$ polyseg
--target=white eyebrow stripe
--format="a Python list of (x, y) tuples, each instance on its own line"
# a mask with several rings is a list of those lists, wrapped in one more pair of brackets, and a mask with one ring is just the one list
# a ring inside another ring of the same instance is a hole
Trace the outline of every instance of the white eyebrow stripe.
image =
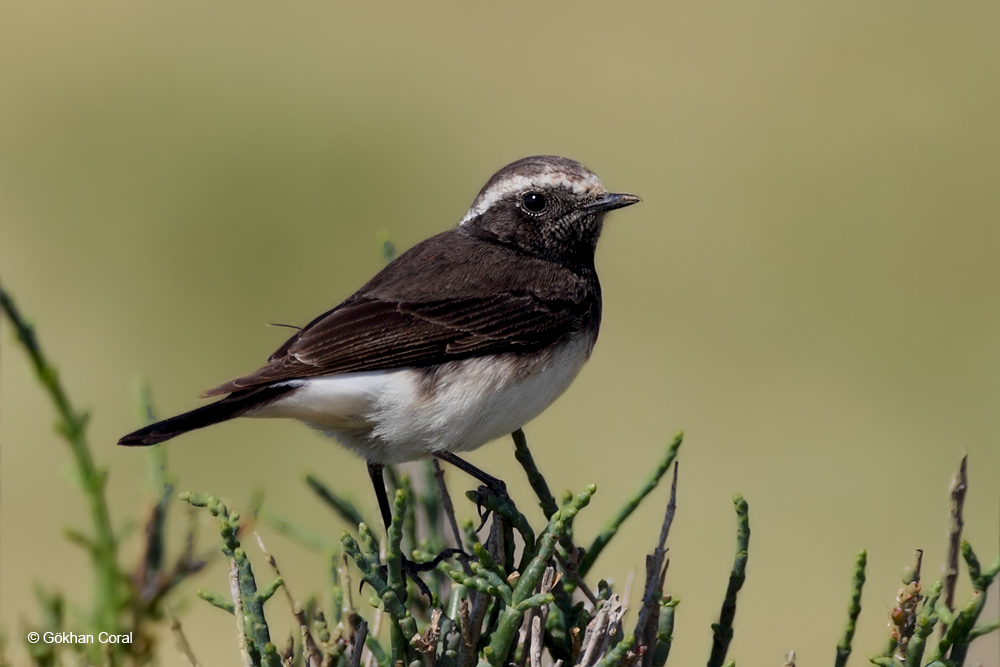
[(564, 172), (552, 171), (531, 176), (517, 175), (511, 175), (501, 180), (489, 188), (474, 204), (461, 220), (458, 225), (465, 224), (476, 217), (483, 214), (497, 202), (510, 194), (535, 187), (539, 188), (564, 187), (569, 189), (576, 194), (582, 194), (604, 187), (596, 175), (590, 174), (583, 179), (575, 178), (569, 178)]

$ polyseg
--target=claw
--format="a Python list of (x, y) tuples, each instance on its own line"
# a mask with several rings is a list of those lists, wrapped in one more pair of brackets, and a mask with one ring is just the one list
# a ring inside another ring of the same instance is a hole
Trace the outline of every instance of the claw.
[(422, 563), (417, 563), (410, 561), (404, 561), (410, 564), (415, 572), (420, 573), (430, 571), (434, 569), (444, 560), (451, 557), (457, 557), (461, 560), (467, 561), (471, 559), (470, 555), (466, 553), (460, 548), (447, 548), (440, 552), (435, 558), (430, 561)]
[(489, 488), (485, 486), (480, 486), (477, 490), (477, 499), (476, 503), (477, 507), (477, 512), (481, 522), (475, 530), (477, 534), (483, 529), (492, 511), (485, 507), (483, 500), (485, 495), (491, 492)]
[[(422, 595), (432, 601), (432, 595), (429, 588), (418, 575), (422, 573), (432, 571), (444, 560), (451, 557), (457, 557), (461, 560), (469, 561), (471, 557), (460, 548), (447, 548), (440, 552), (433, 560), (423, 563), (417, 563), (404, 557), (402, 561), (402, 568), (404, 575), (412, 580)], [(379, 570), (383, 575), (387, 575), (387, 565), (380, 565)], [(362, 591), (366, 582), (363, 578), (359, 587), (359, 595)]]
[(507, 492), (505, 483), (501, 480), (496, 480), (496, 484), (482, 485), (477, 489), (477, 510), (481, 522), (475, 532), (480, 532), (483, 528), (492, 511), (484, 506), (483, 498), (488, 495), (492, 495), (504, 501), (512, 502)]
[(453, 556), (466, 561), (470, 559), (469, 555), (459, 548), (447, 548), (440, 552), (435, 558), (430, 561), (422, 563), (417, 563), (408, 559), (403, 558), (403, 569), (405, 574), (414, 582), (421, 594), (425, 596), (429, 601), (432, 601), (432, 595), (430, 590), (418, 575), (425, 572), (433, 571), (442, 561)]
[(429, 602), (433, 601), (432, 593), (429, 588), (418, 575), (420, 566), (412, 561), (403, 558), (403, 570), (406, 576), (413, 581), (421, 595), (427, 598)]

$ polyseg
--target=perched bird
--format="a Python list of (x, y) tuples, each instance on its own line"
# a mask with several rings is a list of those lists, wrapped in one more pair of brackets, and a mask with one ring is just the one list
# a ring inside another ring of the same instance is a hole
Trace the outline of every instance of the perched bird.
[(398, 257), (353, 295), (297, 332), (258, 371), (206, 391), (205, 396), (226, 396), (219, 401), (143, 428), (121, 438), (119, 445), (154, 445), (189, 431), (239, 417), (296, 418), (329, 435), (366, 459), (386, 526), (391, 514), (382, 476), (383, 465), (435, 456), (460, 468), (500, 493), (504, 484), (456, 456), (516, 430), (535, 417), (565, 391), (589, 357), (597, 339), (601, 316), (601, 293), (593, 259), (606, 212), (641, 201), (633, 195), (608, 193), (595, 174), (571, 159), (537, 155), (516, 161), (497, 172), (485, 185), (458, 226), (425, 240)]

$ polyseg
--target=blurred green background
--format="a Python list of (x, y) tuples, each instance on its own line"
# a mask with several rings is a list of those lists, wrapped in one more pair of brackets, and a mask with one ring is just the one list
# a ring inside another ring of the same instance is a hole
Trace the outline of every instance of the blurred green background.
[[(537, 152), (567, 155), (595, 169), (609, 188), (642, 195), (644, 204), (611, 216), (597, 256), (606, 299), (604, 325), (593, 359), (567, 394), (526, 430), (536, 458), (557, 490), (601, 481), (594, 504), (578, 521), (578, 535), (589, 537), (645, 477), (677, 428), (686, 430), (667, 590), (680, 597), (673, 664), (696, 664), (705, 659), (733, 557), (735, 522), (730, 497), (739, 490), (750, 502), (753, 537), (731, 654), (742, 665), (775, 665), (793, 648), (806, 664), (830, 663), (845, 618), (853, 553), (866, 546), (871, 564), (853, 665), (884, 644), (885, 616), (913, 547), (926, 548), (927, 578), (935, 577), (945, 549), (948, 482), (964, 451), (971, 457), (966, 534), (986, 561), (997, 554), (1000, 459), (1000, 4), (985, 1), (554, 3), (106, 2), (5, 2), (0, 19), (0, 278), (35, 322), (75, 401), (93, 412), (91, 437), (97, 459), (111, 469), (109, 496), (117, 523), (136, 516), (147, 499), (143, 456), (113, 443), (133, 427), (132, 384), (147, 378), (163, 416), (198, 406), (198, 392), (256, 367), (289, 333), (266, 322), (302, 323), (347, 296), (381, 267), (378, 230), (388, 230), (400, 250), (457, 222), (487, 177), (508, 161)], [(0, 624), (18, 645), (22, 619), (36, 617), (31, 582), (44, 580), (83, 602), (90, 591), (85, 556), (61, 537), (63, 526), (87, 526), (86, 512), (68, 478), (68, 451), (51, 430), (52, 414), (5, 322), (2, 334)], [(342, 527), (305, 489), (300, 474), (312, 470), (376, 512), (362, 461), (296, 423), (246, 421), (216, 427), (170, 443), (169, 456), (180, 489), (208, 490), (244, 508), (255, 485), (264, 485), (271, 508), (334, 536)], [(660, 488), (594, 569), (623, 584), (654, 544), (667, 497)], [(205, 664), (236, 664), (231, 619), (196, 600), (181, 617), (195, 652)], [(299, 598), (323, 584), (321, 559), (263, 530)], [(474, 463), (509, 480), (514, 496), (539, 516), (507, 440), (473, 453)], [(225, 591), (225, 569), (218, 563), (197, 585)], [(282, 639), (291, 621), (280, 599), (269, 610)], [(454, 493), (473, 486), (468, 477), (450, 473)], [(182, 664), (165, 637), (163, 665)]]

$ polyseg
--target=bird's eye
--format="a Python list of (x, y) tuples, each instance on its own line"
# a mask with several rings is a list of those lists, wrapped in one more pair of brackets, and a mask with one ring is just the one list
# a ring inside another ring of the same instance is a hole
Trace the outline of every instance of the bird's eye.
[(522, 201), (524, 207), (529, 213), (538, 214), (544, 211), (547, 205), (547, 202), (544, 196), (536, 192), (532, 192), (524, 195)]

